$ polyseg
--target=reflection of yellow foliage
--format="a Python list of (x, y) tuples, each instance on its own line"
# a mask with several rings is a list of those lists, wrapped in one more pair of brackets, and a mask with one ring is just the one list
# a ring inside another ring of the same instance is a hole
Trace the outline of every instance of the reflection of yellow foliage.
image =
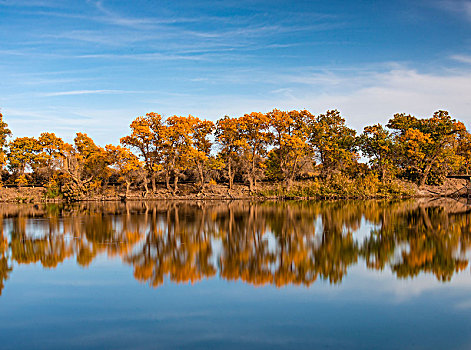
[[(55, 267), (65, 259), (75, 256), (78, 264), (88, 266), (99, 253), (118, 257), (133, 266), (135, 278), (155, 287), (161, 285), (166, 278), (179, 283), (192, 283), (215, 275), (218, 271), (221, 279), (240, 280), (256, 285), (272, 284), (279, 287), (289, 284), (309, 286), (320, 278), (331, 283), (340, 283), (354, 264), (365, 260), (367, 268), (381, 270), (388, 266), (400, 278), (412, 277), (424, 272), (433, 274), (441, 281), (448, 281), (457, 272), (468, 267), (467, 251), (471, 245), (470, 214), (458, 214), (445, 207), (417, 205), (413, 202), (393, 203), (377, 201), (351, 202), (334, 202), (203, 203), (110, 203), (103, 206), (87, 204), (76, 207), (62, 207), (55, 212), (50, 207), (30, 208), (30, 213), (18, 212), (18, 207), (3, 206), (3, 215), (12, 217), (12, 234), (0, 241), (0, 259), (10, 248), (12, 261), (21, 264), (39, 262), (46, 267)], [(41, 222), (48, 233), (42, 237), (29, 236), (28, 216), (42, 216), (48, 219)], [(360, 230), (366, 219), (374, 228), (364, 242), (355, 240), (355, 232)]]

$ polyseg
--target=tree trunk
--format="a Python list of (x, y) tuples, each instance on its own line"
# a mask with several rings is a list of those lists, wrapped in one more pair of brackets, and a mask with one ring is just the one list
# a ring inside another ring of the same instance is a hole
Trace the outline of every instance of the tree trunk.
[(125, 198), (128, 198), (129, 194), (130, 186), (131, 186), (131, 182), (127, 180), (126, 183), (126, 189)]
[(255, 189), (256, 185), (256, 173), (255, 166), (255, 162), (253, 159), (252, 166), (250, 177), (250, 190), (252, 193)]
[(254, 180), (252, 176), (250, 176), (249, 179), (249, 188), (250, 192), (253, 192), (254, 190)]
[(424, 186), (428, 176), (432, 167), (433, 162), (432, 161), (428, 163), (423, 172), (420, 179), (419, 186), (419, 187), (423, 187)]
[(291, 176), (290, 176), (285, 179), (285, 191), (289, 191), (291, 189), (293, 182), (293, 180)]
[(233, 186), (233, 181), (234, 175), (232, 173), (232, 166), (231, 161), (229, 161), (228, 165), (228, 169), (229, 185), (229, 189), (232, 190)]
[(252, 163), (252, 167), (251, 171), (252, 183), (253, 181), (252, 187), (256, 186), (256, 182), (255, 169), (256, 165), (255, 158), (255, 153), (253, 154)]
[(145, 178), (144, 181), (145, 192), (144, 197), (148, 197), (147, 196), (149, 192), (147, 180), (147, 178)]
[(151, 176), (152, 190), (155, 194), (156, 190), (156, 175), (154, 171)]
[(198, 166), (198, 170), (200, 185), (200, 190), (203, 191), (204, 189), (205, 180), (204, 177), (204, 171), (203, 164), (199, 163)]
[(170, 176), (168, 171), (165, 171), (165, 178), (167, 191), (168, 189), (169, 191), (171, 190), (170, 185)]
[(178, 175), (175, 174), (174, 179), (174, 192), (173, 190), (174, 195), (177, 193), (178, 189)]
[(294, 160), (293, 165), (290, 170), (285, 180), (285, 187), (286, 191), (288, 191), (290, 190), (293, 183), (294, 179), (296, 175), (297, 166), (299, 157), (297, 155), (296, 158)]

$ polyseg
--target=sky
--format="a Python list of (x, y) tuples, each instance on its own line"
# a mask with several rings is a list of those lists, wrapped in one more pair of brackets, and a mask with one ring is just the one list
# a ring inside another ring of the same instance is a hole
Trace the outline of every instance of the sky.
[(119, 138), (128, 134), (130, 121), (151, 111), (167, 116), (189, 114), (214, 121), (226, 115), (235, 117), (252, 112), (267, 112), (275, 108), (284, 110), (307, 109), (316, 114), (338, 108), (348, 125), (360, 131), (366, 125), (385, 123), (396, 113), (405, 112), (421, 117), (429, 117), (439, 109), (448, 110), (453, 117), (464, 122), (469, 130), (471, 122), (471, 0), (417, 0), (373, 1), (357, 0), (304, 1), (252, 0), (199, 1), (103, 0), (0, 0), (0, 108), (15, 137), (36, 136), (45, 131), (53, 132), (70, 143), (76, 132), (85, 132), (101, 145), (119, 143)]

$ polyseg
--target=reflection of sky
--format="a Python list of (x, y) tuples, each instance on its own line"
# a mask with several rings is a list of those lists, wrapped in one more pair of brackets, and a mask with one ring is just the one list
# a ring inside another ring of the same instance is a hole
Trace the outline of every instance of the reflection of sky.
[(356, 242), (361, 245), (365, 240), (366, 239), (370, 237), (372, 231), (375, 231), (381, 228), (381, 224), (376, 224), (369, 221), (362, 217), (361, 219), (361, 223), (359, 229), (353, 232), (353, 237)]
[(455, 275), (451, 283), (442, 284), (431, 276), (420, 276), (412, 280), (398, 280), (387, 270), (380, 272), (367, 270), (362, 263), (350, 269), (342, 284), (332, 286), (324, 281), (318, 281), (309, 288), (288, 286), (280, 289), (270, 286), (256, 288), (241, 282), (227, 281), (214, 278), (191, 284), (177, 284), (166, 281), (163, 286), (153, 289), (134, 280), (131, 266), (123, 265), (119, 259), (111, 259), (101, 254), (87, 269), (77, 266), (73, 260), (68, 260), (55, 269), (43, 269), (38, 264), (16, 266), (0, 300), (0, 341), (3, 349), (45, 348), (49, 349), (80, 348), (111, 348), (122, 349), (163, 347), (161, 348), (293, 348), (382, 349), (415, 348), (419, 345), (427, 349), (464, 348), (471, 343), (469, 332), (471, 321), (469, 314), (471, 283), (468, 271)]

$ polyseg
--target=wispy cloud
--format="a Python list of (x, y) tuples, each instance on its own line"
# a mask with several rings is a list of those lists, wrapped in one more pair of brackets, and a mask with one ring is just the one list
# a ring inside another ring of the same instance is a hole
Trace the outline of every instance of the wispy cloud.
[(111, 24), (130, 27), (135, 28), (148, 29), (153, 23), (152, 18), (134, 18), (123, 15), (113, 11), (108, 8), (104, 6), (104, 1), (101, 0), (95, 1), (88, 0), (88, 2), (93, 4), (104, 16), (103, 21)]
[(272, 49), (289, 47), (294, 44), (274, 43), (269, 44), (258, 41), (261, 39), (268, 38), (283, 34), (330, 30), (344, 25), (340, 23), (320, 23), (313, 25), (295, 25), (284, 23), (275, 25), (268, 24), (256, 25), (248, 25), (241, 28), (216, 28), (212, 30), (200, 30), (169, 26), (158, 26), (151, 31), (125, 30), (118, 31), (105, 29), (95, 30), (78, 30), (48, 33), (39, 35), (40, 39), (63, 39), (76, 42), (96, 43), (108, 46), (125, 46), (138, 43), (153, 46), (165, 47), (169, 46), (173, 49), (184, 49), (189, 46), (204, 48), (209, 47), (216, 48), (220, 47), (245, 48), (253, 48), (254, 46), (264, 48), (270, 45)]
[[(252, 69), (240, 69), (224, 74), (220, 72), (217, 81), (213, 82), (213, 76), (188, 77), (188, 84), (204, 85), (205, 89), (202, 93), (190, 88), (186, 90), (167, 88), (156, 91), (115, 89), (75, 89), (23, 95), (15, 104), (22, 105), (21, 101), (32, 101), (35, 107), (25, 110), (14, 110), (11, 100), (5, 100), (3, 113), (8, 118), (12, 128), (33, 134), (42, 132), (45, 124), (53, 126), (53, 130), (66, 137), (73, 137), (74, 132), (83, 131), (95, 135), (99, 144), (113, 142), (126, 133), (129, 123), (135, 116), (154, 111), (167, 115), (184, 115), (191, 114), (214, 120), (226, 115), (239, 116), (252, 111), (266, 112), (274, 108), (290, 110), (307, 108), (316, 114), (335, 108), (339, 109), (349, 125), (360, 131), (366, 125), (379, 122), (384, 123), (395, 113), (406, 112), (422, 117), (429, 116), (438, 109), (449, 110), (452, 116), (465, 122), (467, 126), (471, 127), (471, 118), (468, 113), (471, 107), (467, 92), (471, 90), (471, 70), (462, 69), (451, 72), (424, 73), (398, 64), (389, 69), (378, 64), (378, 70), (351, 67), (347, 70), (330, 70), (326, 68), (312, 73), (312, 68), (291, 70), (272, 76), (270, 70)], [(108, 105), (119, 106), (123, 100), (122, 109), (112, 109), (84, 106), (80, 101), (62, 106), (55, 102), (54, 108), (41, 107), (41, 103), (51, 105), (47, 98), (102, 95)], [(245, 92), (234, 94), (223, 87), (239, 84)], [(352, 78), (353, 71), (362, 71)], [(131, 95), (140, 94), (138, 99)]]
[(61, 7), (61, 3), (59, 1), (49, 0), (0, 0), (0, 6), (19, 7), (41, 7), (54, 8)]
[(431, 1), (426, 3), (439, 8), (455, 14), (461, 16), (462, 16), (471, 21), (471, 0), (438, 0), (436, 1)]
[(199, 61), (207, 59), (208, 55), (175, 55), (156, 52), (157, 53), (145, 53), (127, 54), (111, 53), (99, 54), (95, 54), (81, 55), (75, 56), (76, 58), (91, 59), (126, 59), (131, 60), (154, 61), (160, 61), (189, 60), (193, 61), (195, 60)]
[(10, 108), (8, 106), (2, 109), (2, 113), (7, 117), (9, 126), (13, 131), (14, 137), (31, 136), (37, 136), (41, 133), (47, 131), (55, 132), (58, 136), (63, 138), (67, 142), (72, 142), (77, 132), (86, 132), (100, 144), (113, 143), (118, 143), (120, 137), (126, 134), (130, 120), (136, 111), (124, 108), (120, 109), (95, 108), (63, 106), (27, 108)]
[(43, 79), (38, 78), (26, 80), (21, 81), (21, 85), (29, 85), (33, 86), (34, 85), (38, 86), (39, 85), (43, 87), (46, 85), (59, 85), (82, 82), (80, 81), (92, 80), (92, 78), (86, 78), (82, 77), (84, 78), (71, 78)]
[(39, 96), (44, 97), (68, 96), (77, 95), (81, 95), (102, 94), (129, 94), (142, 93), (142, 91), (137, 91), (115, 90), (108, 90), (102, 89), (104, 90), (79, 90), (63, 91), (40, 93)]
[[(248, 87), (257, 84), (265, 89), (254, 89), (258, 93), (249, 92), (244, 95), (234, 96), (228, 95), (199, 96), (193, 95), (183, 98), (170, 96), (156, 100), (155, 103), (166, 109), (173, 109), (173, 113), (202, 115), (211, 118), (219, 118), (226, 114), (236, 116), (253, 111), (268, 111), (274, 108), (287, 109), (299, 109), (306, 108), (317, 114), (333, 108), (339, 109), (346, 118), (348, 123), (358, 130), (369, 124), (380, 122), (385, 123), (394, 113), (403, 112), (411, 113), (421, 117), (427, 117), (440, 108), (447, 110), (455, 117), (465, 122), (467, 126), (471, 126), (471, 118), (468, 112), (471, 108), (468, 93), (471, 89), (471, 70), (455, 71), (452, 75), (446, 72), (424, 73), (405, 67), (397, 68), (385, 71), (367, 71), (353, 77), (351, 72), (327, 71), (314, 74), (299, 71), (295, 74), (280, 74), (268, 79), (269, 72), (236, 72), (240, 82), (246, 81)], [(219, 84), (223, 85), (226, 77), (221, 76)]]
[(456, 61), (463, 63), (471, 64), (471, 56), (467, 55), (452, 55), (450, 58)]
[(17, 49), (13, 50), (0, 50), (0, 55), (4, 55), (19, 56), (26, 56), (30, 54), (25, 50)]
[(136, 32), (118, 32), (114, 31), (108, 34), (106, 31), (90, 30), (76, 30), (72, 31), (68, 31), (59, 33), (42, 34), (40, 38), (47, 39), (53, 39), (56, 43), (58, 39), (64, 39), (77, 42), (95, 43), (110, 46), (127, 46), (131, 44), (159, 39), (159, 36), (155, 35)]

